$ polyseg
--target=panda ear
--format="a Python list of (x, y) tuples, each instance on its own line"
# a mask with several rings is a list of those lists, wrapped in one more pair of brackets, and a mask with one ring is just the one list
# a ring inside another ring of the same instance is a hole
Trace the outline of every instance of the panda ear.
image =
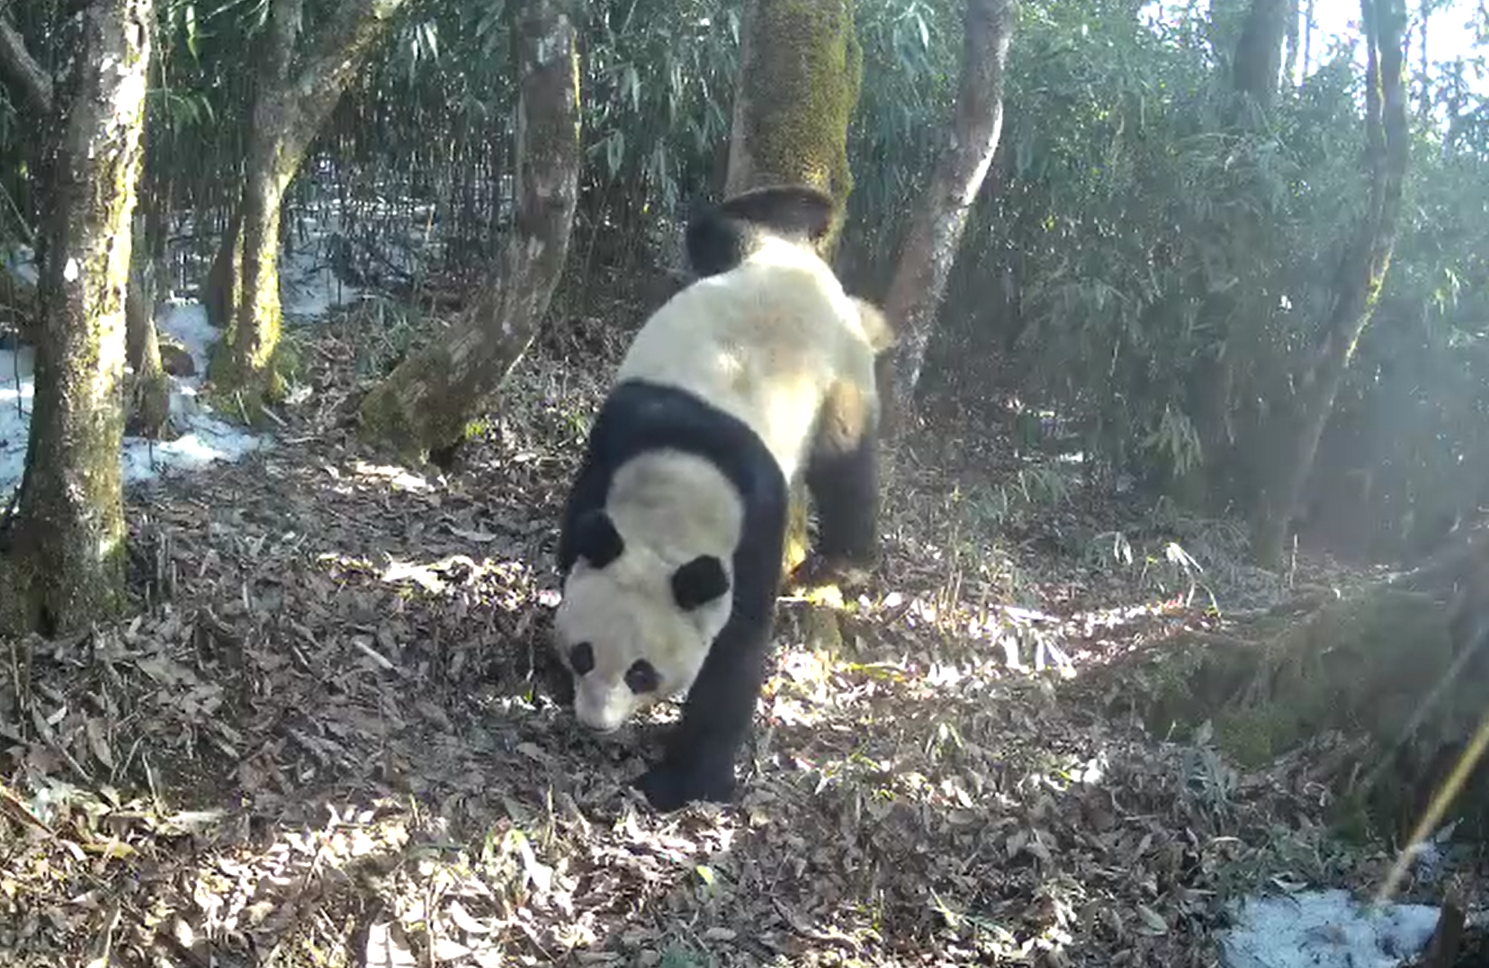
[(674, 598), (679, 608), (685, 611), (691, 611), (725, 594), (729, 589), (729, 579), (719, 558), (709, 555), (702, 555), (681, 566), (674, 574), (671, 581)]
[(584, 559), (592, 568), (604, 568), (621, 556), (624, 551), (624, 541), (609, 515), (602, 508), (583, 513), (576, 522), (573, 542), (575, 555)]

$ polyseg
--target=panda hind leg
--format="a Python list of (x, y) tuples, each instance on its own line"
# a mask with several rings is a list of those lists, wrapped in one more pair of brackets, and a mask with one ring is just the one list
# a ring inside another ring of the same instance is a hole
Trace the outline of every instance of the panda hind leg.
[(877, 422), (875, 411), (863, 401), (862, 395), (840, 388), (829, 399), (806, 471), (806, 483), (815, 507), (818, 529), (809, 570), (839, 573), (845, 577), (872, 569), (877, 562), (879, 501), (878, 485)]

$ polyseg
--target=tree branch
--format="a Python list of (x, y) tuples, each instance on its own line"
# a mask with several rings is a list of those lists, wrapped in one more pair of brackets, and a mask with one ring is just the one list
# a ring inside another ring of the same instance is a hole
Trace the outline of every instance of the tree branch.
[(305, 139), (305, 144), (289, 145), (291, 154), (301, 154), (339, 100), (350, 81), (361, 68), (368, 49), (384, 37), (392, 21), (408, 4), (408, 0), (362, 0), (341, 3), (332, 19), (319, 28), (302, 61), (302, 68), (289, 84), (287, 106), (293, 113), (292, 137)]
[(27, 50), (24, 39), (16, 28), (6, 21), (0, 18), (0, 77), (11, 87), (18, 91), (29, 110), (39, 115), (48, 115), (53, 111), (54, 99), (52, 80)]

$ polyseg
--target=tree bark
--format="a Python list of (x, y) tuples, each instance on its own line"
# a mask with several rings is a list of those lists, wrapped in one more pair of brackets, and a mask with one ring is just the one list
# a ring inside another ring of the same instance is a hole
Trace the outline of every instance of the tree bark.
[(272, 0), (269, 28), (262, 40), (243, 191), (238, 211), (213, 263), (206, 303), (216, 325), (226, 328), (212, 378), (222, 387), (241, 390), (250, 409), (281, 394), (283, 387), (273, 365), (281, 334), (282, 314), (278, 284), (281, 201), (313, 140), (372, 47), (389, 31), (393, 18), (409, 0), (362, 0), (342, 4), (320, 31), (295, 72), (294, 56), (304, 0)]
[(847, 129), (858, 100), (862, 69), (862, 52), (854, 29), (852, 0), (748, 0), (742, 17), (740, 63), (732, 120), (725, 194), (730, 196), (755, 187), (787, 183), (807, 184), (830, 193), (838, 204), (834, 224), (819, 247), (824, 258), (830, 258), (836, 248), (852, 184), (847, 151)]
[(1286, 538), (1301, 492), (1311, 472), (1318, 445), (1359, 338), (1369, 322), (1390, 261), (1398, 225), (1408, 153), (1407, 99), (1403, 81), (1403, 45), (1406, 17), (1403, 0), (1362, 0), (1362, 19), (1366, 35), (1367, 57), (1364, 166), (1367, 174), (1368, 205), (1365, 214), (1336, 271), (1331, 311), (1319, 334), (1311, 366), (1303, 376), (1289, 420), (1281, 460), (1261, 502), (1252, 528), (1253, 554), (1263, 564), (1274, 564), (1281, 558)]
[(121, 449), (124, 419), (122, 383), (125, 357), (124, 303), (132, 242), (130, 225), (141, 167), (141, 146), (153, 12), (151, 0), (97, 0), (81, 14), (80, 39), (69, 95), (54, 116), (61, 137), (50, 172), (44, 229), (47, 244), (40, 285), (42, 309), (36, 367), (36, 393), (25, 468), (14, 517), (4, 522), (0, 545), (0, 585), (6, 593), (0, 608), (0, 631), (16, 634), (36, 630), (48, 635), (88, 625), (115, 612), (124, 600), (124, 524)]
[(1232, 67), (1232, 86), (1236, 93), (1246, 95), (1262, 110), (1270, 109), (1278, 92), (1284, 42), (1290, 13), (1296, 13), (1292, 0), (1253, 0), (1237, 45)]
[(125, 306), (126, 344), (126, 361), (129, 371), (126, 428), (128, 432), (151, 438), (158, 436), (169, 417), (170, 384), (163, 365), (155, 319), (157, 305), (156, 266), (147, 242), (146, 220), (137, 211), (133, 220), (131, 255)]
[(964, 44), (961, 77), (949, 134), (913, 220), (885, 301), (885, 312), (898, 329), (893, 381), (881, 391), (887, 430), (900, 423), (901, 409), (911, 406), (947, 281), (969, 215), (998, 146), (1003, 114), (1003, 95), (1006, 61), (1017, 10), (1014, 0), (967, 0), (964, 16)]
[(561, 0), (531, 0), (513, 7), (515, 60), (519, 71), (516, 107), (516, 171), (517, 217), (497, 267), (473, 305), (447, 337), (406, 359), (364, 399), (360, 409), (365, 433), (413, 458), (459, 443), (469, 422), (489, 395), (496, 392), (536, 337), (563, 269), (577, 200), (580, 165), (578, 62), (575, 25)]

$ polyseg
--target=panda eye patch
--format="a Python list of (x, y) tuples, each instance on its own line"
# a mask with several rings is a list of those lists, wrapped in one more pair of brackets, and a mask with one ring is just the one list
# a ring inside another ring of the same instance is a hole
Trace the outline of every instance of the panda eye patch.
[(595, 665), (593, 646), (588, 642), (581, 642), (572, 649), (569, 655), (570, 666), (577, 675), (585, 675), (592, 671)]
[(655, 691), (660, 686), (660, 676), (654, 666), (646, 660), (637, 660), (627, 671), (624, 678), (627, 685), (634, 693), (641, 694)]

